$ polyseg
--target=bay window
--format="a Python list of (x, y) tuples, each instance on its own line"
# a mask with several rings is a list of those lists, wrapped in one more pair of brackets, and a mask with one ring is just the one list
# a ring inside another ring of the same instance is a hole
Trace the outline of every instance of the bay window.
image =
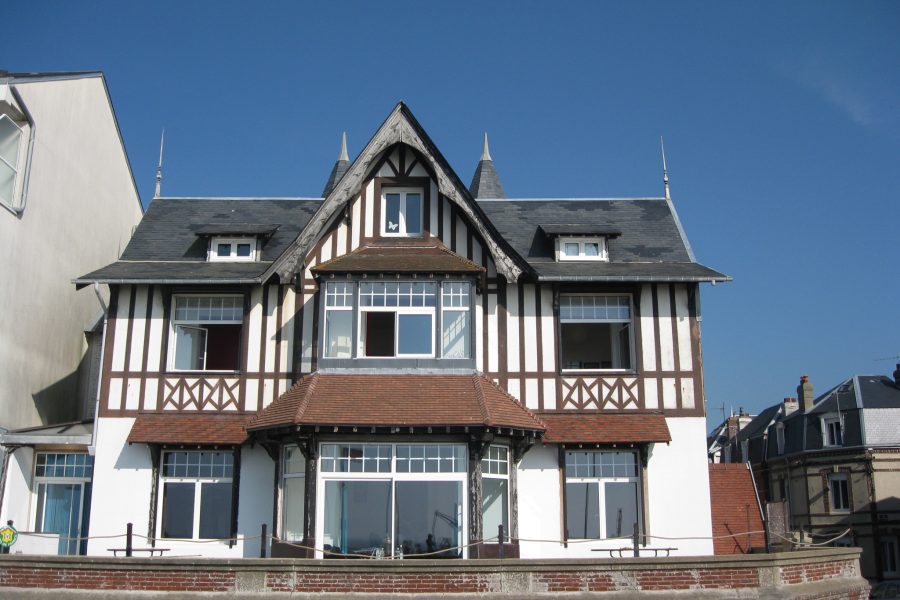
[(233, 486), (233, 453), (225, 451), (168, 451), (163, 453), (162, 467), (160, 475), (162, 492), (160, 502), (161, 524), (159, 538), (200, 539), (226, 539), (231, 537), (232, 496)]
[(607, 295), (595, 294), (581, 295), (569, 294), (560, 296), (559, 322), (561, 363), (563, 370), (632, 370), (632, 333), (631, 298), (626, 295)]
[(243, 317), (243, 297), (238, 295), (178, 295), (173, 298), (174, 307), (171, 332), (169, 368), (176, 370), (203, 371), (237, 371), (240, 367), (240, 352)]
[(631, 537), (636, 526), (640, 532), (641, 518), (637, 453), (628, 451), (568, 451), (565, 455), (565, 487), (566, 539), (602, 539)]
[(348, 282), (327, 282), (325, 289), (325, 315), (324, 356), (330, 358), (350, 358), (352, 351), (353, 299), (353, 284)]
[(39, 533), (59, 534), (58, 551), (60, 555), (84, 554), (86, 550), (86, 539), (90, 509), (93, 465), (93, 457), (83, 453), (36, 453), (34, 477), (36, 498), (34, 524), (34, 531)]
[(482, 505), (483, 531), (483, 539), (493, 541), (499, 535), (499, 526), (503, 525), (505, 539), (509, 540), (509, 453), (508, 448), (501, 446), (489, 446), (486, 453), (481, 462), (482, 470), (482, 489), (483, 501)]
[(432, 282), (360, 282), (360, 343), (364, 357), (434, 356), (434, 328), (437, 298), (436, 284)]
[(282, 532), (281, 537), (288, 541), (302, 541), (304, 536), (306, 465), (305, 459), (297, 446), (284, 446), (283, 455), (283, 475)]
[(442, 311), (441, 342), (443, 358), (469, 358), (471, 342), (470, 309), (470, 292), (471, 286), (468, 282), (456, 281), (442, 283)]

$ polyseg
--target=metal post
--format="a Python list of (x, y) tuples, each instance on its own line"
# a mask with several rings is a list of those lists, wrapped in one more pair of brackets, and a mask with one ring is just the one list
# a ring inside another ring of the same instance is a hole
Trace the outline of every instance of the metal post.
[(127, 523), (126, 540), (125, 557), (132, 557), (133, 544), (132, 535), (133, 537), (133, 523)]
[(633, 547), (633, 553), (634, 557), (639, 557), (639, 550), (640, 536), (637, 522), (635, 522), (633, 526), (633, 533), (632, 537)]
[(498, 557), (503, 560), (504, 557), (504, 527), (502, 523), (498, 527)]
[(260, 551), (260, 558), (266, 558), (266, 551), (267, 529), (267, 524), (262, 522), (261, 528)]

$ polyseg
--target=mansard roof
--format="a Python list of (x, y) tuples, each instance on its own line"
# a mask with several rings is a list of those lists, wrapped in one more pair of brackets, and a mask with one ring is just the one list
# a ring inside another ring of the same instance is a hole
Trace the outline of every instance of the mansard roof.
[(288, 391), (257, 415), (247, 426), (248, 431), (300, 426), (313, 427), (455, 427), (499, 428), (542, 433), (546, 427), (536, 416), (484, 375), (419, 374), (325, 374), (318, 372), (301, 379)]
[(315, 273), (414, 273), (479, 274), (485, 271), (483, 267), (453, 252), (436, 238), (409, 238), (389, 240), (360, 247), (353, 251), (313, 267), (311, 271)]

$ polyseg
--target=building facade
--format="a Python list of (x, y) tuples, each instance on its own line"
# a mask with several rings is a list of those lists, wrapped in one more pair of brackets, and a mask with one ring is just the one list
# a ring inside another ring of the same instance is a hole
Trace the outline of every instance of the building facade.
[[(729, 279), (695, 261), (670, 199), (518, 200), (505, 198), (486, 145), (471, 187), (465, 187), (409, 110), (401, 102), (351, 163), (343, 150), (320, 199), (155, 199), (120, 261), (78, 279), (78, 285), (108, 284), (111, 297), (96, 436), (91, 537), (120, 534), (129, 521), (151, 543), (177, 554), (259, 556), (262, 524), (274, 536), (262, 551), (285, 556), (496, 557), (501, 530), (507, 557), (597, 556), (593, 549), (620, 548), (637, 529), (645, 548), (664, 546), (679, 554), (712, 554), (711, 534), (699, 316), (699, 283)], [(107, 542), (89, 540), (88, 554), (106, 554)]]

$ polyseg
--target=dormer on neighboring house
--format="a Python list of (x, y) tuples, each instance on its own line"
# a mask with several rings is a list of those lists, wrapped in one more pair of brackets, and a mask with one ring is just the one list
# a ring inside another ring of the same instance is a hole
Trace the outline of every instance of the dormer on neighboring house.
[(200, 226), (195, 231), (198, 236), (208, 241), (207, 260), (211, 262), (258, 262), (260, 258), (260, 251), (265, 244), (279, 228), (279, 224), (222, 223)]

